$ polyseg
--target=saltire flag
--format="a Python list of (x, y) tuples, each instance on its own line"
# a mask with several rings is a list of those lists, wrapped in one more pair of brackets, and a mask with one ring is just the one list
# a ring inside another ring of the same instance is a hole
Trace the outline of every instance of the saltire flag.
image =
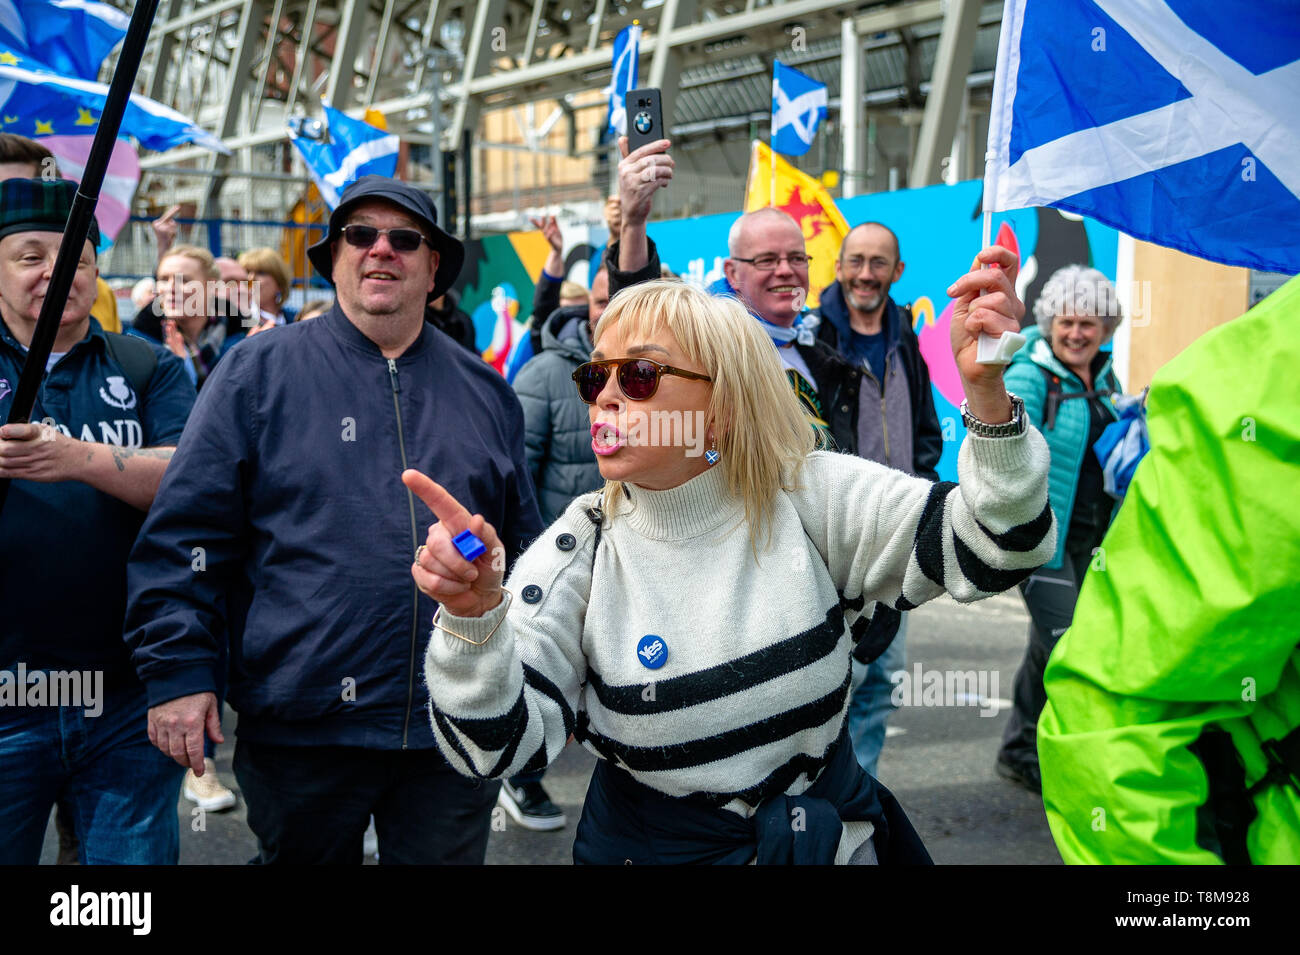
[(396, 171), (400, 138), (362, 120), (354, 119), (328, 105), (324, 106), (329, 135), (329, 142), (319, 141), (300, 134), (293, 126), (289, 128), (291, 141), (300, 154), (323, 199), (332, 211), (338, 204), (340, 195), (349, 184), (363, 176), (373, 174), (392, 178)]
[(628, 91), (638, 88), (639, 64), (639, 50), (642, 28), (635, 22), (619, 31), (613, 46), (612, 76), (610, 84), (605, 91), (608, 95), (608, 109), (607, 132), (613, 135), (627, 135), (625, 101)]
[[(126, 140), (118, 139), (114, 146), (95, 210), (95, 217), (101, 228), (101, 252), (111, 244), (130, 217), (131, 205), (142, 172), (136, 150)], [(57, 161), (60, 173), (64, 178), (80, 183), (93, 141), (93, 135), (43, 136), (38, 141), (52, 152)]]
[[(0, 130), (30, 137), (94, 133), (108, 93), (108, 86), (92, 81), (61, 76), (41, 62), (0, 42)], [(139, 94), (131, 94), (118, 133), (135, 139), (145, 148), (160, 152), (185, 143), (193, 143), (216, 152), (230, 153), (220, 140), (177, 111)]]
[(827, 189), (820, 181), (797, 169), (773, 153), (766, 143), (755, 141), (752, 148), (744, 208), (745, 213), (771, 205), (789, 213), (802, 228), (807, 253), (811, 258), (809, 269), (810, 284), (808, 306), (817, 307), (820, 292), (835, 281), (835, 264), (841, 244), (849, 231), (847, 223)]
[(1266, 0), (1227, 7), (1208, 0), (1007, 0), (1002, 21), (989, 133), (983, 207), (990, 212), (1048, 205), (1094, 218), (1134, 236), (1221, 263), (1284, 273), (1300, 273), (1300, 113), (1295, 104), (1300, 85), (1300, 22), (1293, 0)]
[(59, 75), (93, 81), (97, 79), (103, 61), (124, 37), (130, 16), (110, 5), (92, 0), (0, 0), (0, 42), (25, 53)]
[(818, 124), (827, 114), (827, 87), (797, 70), (775, 61), (772, 89), (771, 141), (773, 149), (778, 153), (795, 156), (803, 155), (810, 149)]

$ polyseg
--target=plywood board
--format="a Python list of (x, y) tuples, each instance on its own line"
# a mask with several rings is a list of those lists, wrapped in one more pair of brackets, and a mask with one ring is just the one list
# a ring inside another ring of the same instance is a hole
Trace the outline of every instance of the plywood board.
[(1135, 242), (1130, 310), (1124, 318), (1130, 325), (1129, 380), (1123, 382), (1126, 391), (1134, 393), (1147, 386), (1157, 370), (1203, 333), (1244, 313), (1248, 308), (1249, 274), (1248, 269), (1222, 265), (1140, 240)]

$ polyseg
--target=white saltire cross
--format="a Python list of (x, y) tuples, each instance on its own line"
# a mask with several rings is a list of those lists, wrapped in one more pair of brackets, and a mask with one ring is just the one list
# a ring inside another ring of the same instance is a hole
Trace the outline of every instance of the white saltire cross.
[(1094, 0), (1117, 23), (1192, 95), (1188, 99), (1101, 126), (1075, 132), (1026, 151), (999, 181), (997, 207), (1002, 209), (1046, 205), (1072, 195), (1191, 160), (1239, 143), (1244, 144), (1288, 190), (1300, 197), (1300, 125), (1297, 121), (1294, 102), (1300, 86), (1300, 59), (1256, 76), (1188, 26), (1161, 0)]
[(786, 126), (792, 127), (797, 136), (806, 144), (811, 144), (819, 112), (827, 106), (827, 93), (824, 87), (806, 91), (791, 101), (774, 77), (773, 84), (773, 97), (777, 104), (777, 110), (773, 117), (772, 127), (773, 135)]

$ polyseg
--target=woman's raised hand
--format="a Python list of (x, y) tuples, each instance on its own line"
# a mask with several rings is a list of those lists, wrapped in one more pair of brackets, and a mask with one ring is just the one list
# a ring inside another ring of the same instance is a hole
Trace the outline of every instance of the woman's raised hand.
[[(419, 471), (409, 468), (401, 474), (403, 483), (431, 509), (438, 520), (430, 526), (425, 543), (417, 552), (417, 558), (412, 567), (412, 575), (420, 590), (437, 601), (453, 615), (465, 617), (480, 617), (501, 603), (505, 562), (505, 552), (494, 528), (479, 514), (472, 515), (443, 487)], [(466, 561), (451, 539), (468, 529), (485, 545), (486, 551), (472, 562)]]
[(977, 361), (977, 341), (981, 332), (997, 339), (1004, 331), (1018, 331), (1026, 308), (1015, 292), (1015, 281), (1019, 266), (1016, 254), (998, 245), (982, 249), (973, 262), (970, 271), (956, 280), (946, 293), (954, 300), (951, 321), (951, 343), (971, 413), (988, 423), (999, 423), (1010, 419), (1011, 408), (1002, 381), (1004, 366), (981, 364)]

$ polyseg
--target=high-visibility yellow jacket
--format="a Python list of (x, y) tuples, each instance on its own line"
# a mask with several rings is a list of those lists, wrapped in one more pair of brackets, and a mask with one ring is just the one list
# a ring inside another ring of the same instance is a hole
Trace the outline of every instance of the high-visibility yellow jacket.
[[(1071, 627), (1055, 648), (1044, 675), (1048, 701), (1039, 723), (1038, 745), (1046, 811), (1057, 846), (1065, 861), (1147, 863), (1300, 862), (1300, 560), (1300, 278), (1296, 278), (1245, 315), (1206, 334), (1163, 368), (1153, 383), (1148, 401), (1151, 451), (1138, 468), (1128, 495), (1085, 579)], [(1290, 772), (1282, 754), (1290, 747)]]

